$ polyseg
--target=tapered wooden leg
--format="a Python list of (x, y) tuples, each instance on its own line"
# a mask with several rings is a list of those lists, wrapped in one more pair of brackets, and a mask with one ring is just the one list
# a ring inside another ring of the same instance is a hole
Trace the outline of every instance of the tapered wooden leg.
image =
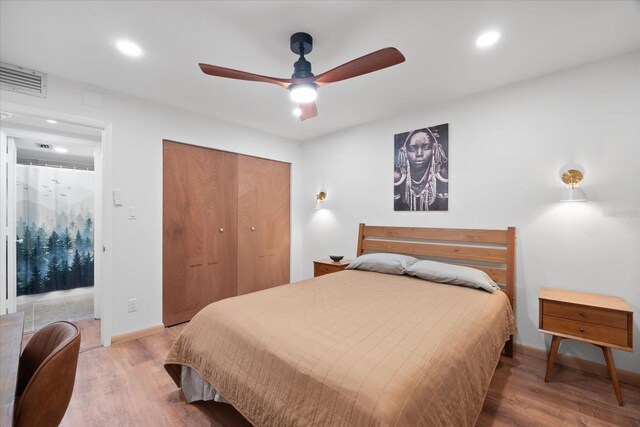
[(545, 382), (549, 382), (550, 380), (558, 349), (562, 338), (558, 336), (553, 335), (549, 354), (547, 368), (545, 378)]
[(619, 405), (623, 407), (623, 400), (620, 388), (617, 377), (616, 369), (611, 349), (608, 347), (601, 346), (604, 356), (608, 370), (608, 371)]

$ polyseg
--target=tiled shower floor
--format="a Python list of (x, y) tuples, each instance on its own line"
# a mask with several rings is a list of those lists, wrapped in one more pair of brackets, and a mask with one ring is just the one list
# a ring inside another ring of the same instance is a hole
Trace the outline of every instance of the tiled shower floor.
[(24, 333), (38, 330), (50, 323), (61, 320), (72, 321), (72, 322), (84, 319), (93, 319), (94, 315), (94, 287), (85, 287), (62, 291), (57, 291), (44, 294), (28, 295), (21, 296), (17, 298), (17, 311), (24, 312)]

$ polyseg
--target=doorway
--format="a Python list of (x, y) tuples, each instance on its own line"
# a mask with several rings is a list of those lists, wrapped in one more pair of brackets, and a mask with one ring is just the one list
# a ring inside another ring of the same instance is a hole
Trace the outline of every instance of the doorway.
[(101, 346), (101, 334), (99, 281), (95, 281), (96, 233), (102, 227), (97, 223), (99, 202), (102, 197), (101, 180), (96, 178), (96, 168), (100, 169), (102, 130), (70, 123), (18, 114), (3, 118), (1, 128), (6, 157), (5, 178), (7, 184), (3, 193), (3, 205), (7, 206), (5, 224), (6, 228), (5, 251), (6, 266), (2, 313), (24, 312), (24, 344), (39, 329), (55, 321), (64, 320), (76, 323), (82, 331), (81, 351)]

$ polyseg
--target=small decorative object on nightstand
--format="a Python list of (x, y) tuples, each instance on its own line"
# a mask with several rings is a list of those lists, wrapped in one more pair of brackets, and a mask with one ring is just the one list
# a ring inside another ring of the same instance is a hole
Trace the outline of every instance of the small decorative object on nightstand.
[(320, 260), (314, 261), (314, 277), (322, 276), (323, 275), (340, 271), (344, 270), (351, 260), (343, 260), (336, 262), (330, 259), (324, 259)]
[(539, 297), (539, 331), (553, 335), (549, 355), (545, 381), (549, 383), (560, 342), (563, 338), (573, 339), (593, 344), (602, 349), (608, 370), (619, 405), (623, 407), (623, 401), (611, 348), (632, 352), (633, 313), (631, 308), (622, 298), (588, 293), (547, 288), (542, 288)]

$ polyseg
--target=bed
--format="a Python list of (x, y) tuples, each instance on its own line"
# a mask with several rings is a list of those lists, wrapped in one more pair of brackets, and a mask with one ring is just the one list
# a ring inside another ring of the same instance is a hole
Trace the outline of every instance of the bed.
[(393, 252), (475, 267), (485, 272), (504, 289), (491, 293), (465, 287), (431, 282), (412, 277), (354, 270), (348, 270), (213, 303), (197, 314), (176, 341), (165, 362), (165, 368), (186, 396), (201, 390), (202, 397), (226, 402), (234, 406), (248, 421), (257, 426), (361, 426), (474, 425), (481, 410), (490, 381), (502, 351), (509, 357), (515, 325), (513, 313), (515, 229), (483, 230), (368, 226), (360, 224), (357, 255), (375, 252)]

